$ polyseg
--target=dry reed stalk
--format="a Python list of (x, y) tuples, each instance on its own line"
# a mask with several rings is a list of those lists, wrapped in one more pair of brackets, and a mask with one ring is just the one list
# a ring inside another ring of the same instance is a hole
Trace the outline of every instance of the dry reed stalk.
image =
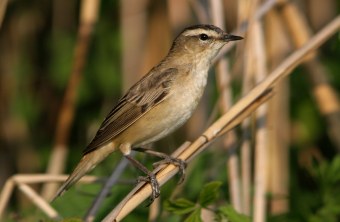
[(214, 212), (210, 210), (203, 208), (202, 207), (200, 216), (202, 221), (207, 222), (216, 222), (216, 216)]
[(7, 205), (12, 193), (15, 186), (15, 185), (13, 181), (14, 180), (8, 179), (5, 183), (3, 187), (2, 192), (0, 194), (0, 220), (4, 215), (5, 209)]
[(36, 192), (30, 187), (28, 185), (20, 183), (17, 184), (17, 185), (20, 191), (24, 194), (41, 210), (50, 218), (55, 220), (59, 220), (61, 219), (57, 211), (50, 206), (48, 202), (44, 199)]
[[(268, 124), (270, 128), (269, 142), (268, 163), (268, 192), (271, 193), (268, 206), (271, 214), (280, 214), (288, 212), (288, 199), (287, 199), (289, 190), (288, 186), (289, 170), (288, 155), (289, 157), (289, 86), (289, 81), (284, 80), (275, 87), (276, 94), (269, 103)], [(265, 18), (267, 55), (269, 67), (270, 71), (274, 69), (285, 57), (291, 49), (288, 37), (283, 28), (283, 25), (276, 10), (271, 10)]]
[[(223, 141), (223, 147), (227, 152), (228, 158), (227, 156), (226, 171), (229, 176), (229, 191), (231, 199), (231, 203), (234, 208), (239, 212), (241, 212), (241, 193), (240, 188), (241, 186), (240, 179), (239, 160), (236, 152), (234, 151), (237, 149), (236, 134), (234, 130), (231, 130), (228, 134), (224, 136)], [(232, 105), (232, 98), (230, 74), (228, 71), (229, 69), (229, 62), (227, 58), (223, 58), (218, 61), (215, 67), (217, 83), (220, 96), (219, 101), (220, 110), (224, 115)], [(224, 15), (222, 1), (220, 0), (210, 0), (211, 11), (212, 19), (212, 23), (220, 28), (225, 29)]]
[[(251, 131), (250, 127), (251, 117), (248, 117), (243, 120), (242, 125), (242, 132), (243, 132), (241, 148), (241, 167), (242, 189), (242, 212), (247, 215), (250, 215), (250, 205), (251, 197), (250, 193), (251, 187), (251, 167), (252, 163), (251, 152)], [(243, 73), (242, 94), (245, 95), (250, 91), (254, 84), (253, 81), (254, 70), (252, 56), (253, 51), (250, 49), (249, 45), (248, 38), (245, 38), (244, 45), (244, 53), (242, 54), (243, 58), (244, 68)], [(250, 6), (249, 1), (243, 0), (238, 2), (238, 20), (239, 24), (238, 27), (240, 27), (249, 19), (250, 13)], [(249, 33), (251, 26), (249, 25), (246, 33)]]
[[(238, 27), (240, 27), (249, 19), (250, 13), (250, 9), (249, 0), (241, 0), (239, 1), (238, 2), (237, 7), (238, 13), (237, 12), (238, 19), (237, 17)], [(249, 29), (249, 26), (248, 27)]]
[[(252, 31), (254, 22), (258, 22), (255, 16), (258, 10), (257, 7), (258, 1), (252, 2), (248, 0), (239, 2), (239, 22), (244, 25), (247, 21), (248, 26), (245, 35), (244, 47), (243, 60), (244, 64), (243, 77), (242, 94), (246, 95), (254, 85), (254, 76), (255, 64), (254, 60), (255, 56), (254, 53), (254, 49), (252, 46)], [(250, 130), (251, 117), (247, 117), (242, 124), (243, 135), (243, 139), (241, 147), (242, 180), (242, 212), (248, 215), (250, 215), (251, 198), (250, 194), (251, 186), (251, 171), (252, 167), (251, 148), (251, 128)]]
[(271, 130), (269, 136), (269, 149), (270, 147), (269, 155), (268, 180), (268, 191), (271, 195), (268, 205), (270, 213), (273, 215), (283, 214), (289, 212), (289, 202), (288, 198), (289, 194), (289, 122), (289, 85), (288, 81), (285, 80), (276, 87), (276, 95), (269, 103), (269, 110), (268, 124)]
[[(12, 196), (15, 186), (18, 186), (19, 190), (23, 192), (32, 203), (33, 203), (41, 210), (51, 219), (59, 218), (59, 214), (54, 210), (46, 200), (32, 189), (28, 184), (44, 183), (55, 182), (61, 182), (67, 179), (68, 175), (58, 175), (36, 174), (31, 175), (27, 174), (17, 174), (7, 179), (7, 180), (0, 194), (0, 220), (4, 215), (5, 209), (9, 202), (11, 196)], [(94, 176), (85, 176), (78, 182), (83, 183), (92, 183), (99, 180)]]
[[(243, 120), (242, 125), (242, 134), (241, 155), (241, 167), (242, 189), (242, 213), (247, 214), (245, 215), (250, 215), (251, 211), (251, 173), (252, 169), (251, 164), (252, 166), (251, 149), (251, 117), (248, 117)], [(250, 91), (254, 84), (253, 81), (253, 77), (254, 73), (250, 71), (251, 64), (246, 63), (251, 63), (251, 59), (247, 59), (245, 65), (246, 69), (244, 72), (242, 87), (242, 94), (245, 95)]]
[(148, 221), (151, 222), (156, 222), (159, 214), (160, 213), (161, 203), (161, 198), (157, 198), (150, 206), (149, 208), (149, 212)]
[[(255, 148), (254, 146), (255, 154), (255, 162), (254, 183), (255, 191), (254, 189), (253, 210), (253, 222), (262, 222), (266, 221), (266, 213), (267, 201), (266, 197), (267, 187), (268, 159), (268, 124), (267, 120), (268, 110), (268, 102), (260, 106), (256, 112), (256, 131)], [(255, 64), (255, 78), (257, 84), (264, 80), (268, 74), (267, 69), (266, 57), (265, 53), (266, 51), (264, 43), (263, 30), (262, 25), (260, 21), (256, 21), (253, 26), (251, 35), (248, 36), (253, 39), (252, 46), (254, 51), (253, 55), (254, 55), (253, 59)]]
[[(252, 146), (251, 125), (252, 120), (251, 116), (244, 119), (242, 123), (242, 134), (241, 155), (241, 167), (242, 189), (242, 212), (247, 215), (250, 215), (251, 209), (251, 193), (252, 161), (252, 157), (251, 144)], [(245, 64), (246, 69), (244, 72), (242, 88), (242, 95), (246, 95), (254, 85), (253, 81), (253, 77), (254, 73), (249, 68), (252, 67), (252, 63), (250, 59), (246, 59)], [(248, 51), (247, 54), (249, 55), (251, 52)]]
[[(55, 144), (52, 151), (48, 165), (47, 172), (49, 174), (56, 175), (60, 174), (64, 171), (68, 148), (67, 146), (71, 127), (74, 117), (75, 108), (76, 104), (77, 90), (82, 77), (83, 70), (86, 62), (86, 58), (93, 28), (97, 19), (99, 4), (99, 0), (83, 0), (81, 4), (80, 21), (80, 25), (78, 31), (77, 41), (74, 53), (74, 61), (69, 81), (65, 93), (57, 122), (55, 137)], [(42, 195), (45, 199), (51, 199), (58, 188), (58, 184), (51, 183), (43, 186)]]
[[(198, 138), (192, 143), (188, 142), (184, 144), (173, 153), (173, 156), (189, 162), (212, 142), (217, 138), (238, 124), (261, 104), (269, 99), (272, 87), (279, 82), (290, 73), (296, 66), (300, 64), (307, 54), (318, 47), (340, 29), (340, 15), (319, 32), (315, 35), (302, 47), (293, 53), (285, 60), (263, 81), (253, 89), (244, 97), (237, 102), (227, 113), (222, 116), (215, 122)], [(151, 195), (151, 188), (149, 184), (141, 182), (109, 213), (103, 221), (120, 221), (143, 201)], [(178, 172), (178, 168), (172, 165), (164, 165), (154, 170), (158, 181), (161, 186), (171, 178)]]
[[(306, 60), (304, 64), (305, 67), (308, 71), (310, 83), (313, 85), (313, 94), (320, 112), (326, 119), (328, 126), (328, 135), (338, 152), (340, 152), (340, 137), (337, 135), (340, 131), (340, 104), (336, 92), (329, 82), (326, 69), (318, 59), (316, 53), (312, 53)], [(284, 1), (281, 11), (290, 33), (294, 44), (297, 49), (308, 41), (312, 37), (312, 32), (302, 12), (300, 11), (295, 3), (288, 1)]]
[(242, 210), (241, 212), (246, 215), (250, 215), (251, 211), (251, 162), (252, 164), (251, 157), (251, 117), (246, 117), (242, 123), (242, 144), (240, 150), (241, 148), (241, 168), (242, 190)]

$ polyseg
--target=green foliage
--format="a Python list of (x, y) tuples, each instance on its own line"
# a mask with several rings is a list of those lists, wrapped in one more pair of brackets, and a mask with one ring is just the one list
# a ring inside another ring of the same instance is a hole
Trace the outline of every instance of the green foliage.
[(315, 222), (319, 222), (324, 221), (334, 222), (338, 221), (340, 214), (340, 157), (338, 154), (331, 162), (325, 161), (322, 162), (314, 168), (312, 169), (312, 173), (317, 184), (319, 189), (321, 198), (320, 201), (319, 206), (315, 213), (309, 216), (309, 221)]
[(231, 205), (227, 205), (219, 208), (219, 213), (221, 218), (225, 218), (224, 217), (229, 219), (229, 221), (234, 222), (250, 222), (250, 218), (246, 216), (235, 211), (235, 210)]
[(210, 208), (210, 205), (215, 205), (218, 200), (219, 196), (219, 190), (223, 182), (217, 181), (212, 182), (208, 183), (204, 186), (200, 192), (198, 197), (196, 203), (193, 202), (184, 198), (180, 198), (173, 201), (169, 200), (164, 203), (164, 208), (168, 211), (178, 215), (188, 215), (184, 221), (187, 222), (202, 222), (201, 215), (201, 210), (204, 209), (212, 211), (215, 215), (218, 221), (223, 221), (227, 220), (231, 222), (246, 222), (250, 221), (249, 217), (238, 213), (229, 205), (224, 205), (214, 210)]
[(171, 200), (165, 202), (164, 206), (167, 210), (176, 214), (181, 215), (189, 213), (195, 210), (196, 208), (196, 204), (193, 202), (184, 198), (180, 198), (172, 202)]
[(218, 198), (219, 194), (219, 189), (222, 184), (222, 182), (218, 181), (213, 181), (215, 182), (211, 182), (205, 185), (200, 193), (199, 198), (199, 204), (203, 207), (208, 207), (209, 204), (211, 204)]
[[(340, 155), (336, 155), (331, 161), (324, 160), (315, 164), (308, 170), (309, 176), (307, 180), (310, 185), (307, 189), (301, 189), (301, 184), (291, 187), (292, 191), (290, 195), (291, 203), (291, 209), (289, 213), (282, 215), (269, 217), (269, 221), (277, 222), (280, 221), (298, 221), (321, 222), (325, 221), (334, 222), (339, 221), (340, 213)], [(167, 200), (164, 205), (165, 210), (184, 218), (180, 221), (202, 221), (200, 215), (203, 208), (214, 213), (217, 221), (246, 222), (251, 221), (250, 217), (236, 212), (231, 205), (225, 204), (220, 205), (219, 194), (222, 183), (218, 180), (204, 185), (195, 201), (192, 201), (182, 197), (175, 200)], [(303, 178), (297, 178), (300, 180), (306, 180)]]
[(200, 214), (201, 216), (201, 208), (197, 208), (183, 221), (188, 222), (201, 222), (202, 220)]
[[(326, 221), (333, 222), (339, 221), (340, 215), (340, 155), (336, 155), (331, 161), (325, 160), (317, 162), (306, 171), (304, 171), (304, 177), (300, 178), (295, 178), (293, 172), (292, 181), (291, 180), (292, 185), (290, 195), (290, 204), (291, 206), (289, 212), (286, 214), (274, 217), (270, 217), (269, 221), (277, 222), (286, 221), (297, 221), (320, 222)], [(309, 184), (307, 186), (303, 183)]]

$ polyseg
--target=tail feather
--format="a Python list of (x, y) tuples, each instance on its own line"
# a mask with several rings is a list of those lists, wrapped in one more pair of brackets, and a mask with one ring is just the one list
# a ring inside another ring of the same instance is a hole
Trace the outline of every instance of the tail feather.
[(59, 189), (52, 200), (53, 201), (58, 197), (60, 196), (79, 180), (88, 172), (94, 168), (103, 158), (94, 158), (95, 156), (95, 152), (91, 152), (83, 156), (82, 158), (74, 170), (68, 178), (64, 183)]

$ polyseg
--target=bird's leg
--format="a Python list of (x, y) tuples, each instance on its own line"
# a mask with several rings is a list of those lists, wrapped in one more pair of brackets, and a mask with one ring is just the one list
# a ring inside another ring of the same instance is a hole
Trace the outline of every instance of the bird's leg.
[(179, 167), (180, 177), (179, 184), (183, 182), (185, 178), (185, 170), (187, 166), (187, 163), (184, 161), (180, 159), (176, 158), (173, 157), (164, 153), (155, 151), (150, 149), (142, 148), (134, 148), (133, 150), (140, 152), (143, 152), (152, 155), (156, 156), (163, 159), (163, 160), (157, 162), (153, 164), (154, 169), (155, 168), (163, 164), (172, 164), (178, 167)]
[(144, 177), (139, 177), (138, 179), (139, 183), (140, 181), (144, 181), (150, 183), (152, 190), (152, 194), (150, 198), (150, 203), (147, 205), (150, 205), (154, 200), (155, 199), (159, 197), (160, 193), (160, 187), (155, 175), (155, 174), (150, 171), (143, 165), (138, 161), (132, 157), (128, 155), (125, 155), (125, 159), (126, 158), (137, 168), (143, 172), (148, 176)]

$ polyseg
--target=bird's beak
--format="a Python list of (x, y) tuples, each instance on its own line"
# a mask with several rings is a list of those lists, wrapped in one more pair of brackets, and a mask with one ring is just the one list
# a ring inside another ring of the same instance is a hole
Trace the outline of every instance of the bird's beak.
[(244, 38), (242, 37), (229, 34), (225, 34), (224, 36), (224, 40), (227, 41), (234, 41), (241, 40)]

